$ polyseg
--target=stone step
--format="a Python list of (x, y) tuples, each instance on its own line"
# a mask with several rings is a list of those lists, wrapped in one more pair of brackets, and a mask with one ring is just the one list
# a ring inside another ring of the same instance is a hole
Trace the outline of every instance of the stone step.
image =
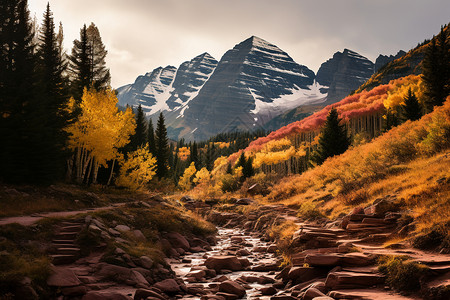
[(338, 300), (342, 299), (349, 300), (381, 300), (379, 299), (386, 300), (405, 300), (413, 298), (403, 296), (395, 293), (391, 291), (387, 291), (379, 289), (359, 289), (355, 290), (339, 290), (328, 292), (328, 296)]
[(384, 283), (384, 276), (380, 274), (361, 273), (341, 271), (339, 272), (332, 272), (328, 274), (325, 284), (327, 288), (334, 290), (337, 289), (354, 289), (364, 287), (370, 287)]
[(62, 248), (57, 248), (56, 250), (58, 254), (76, 255), (79, 255), (81, 253), (81, 249), (76, 247), (60, 247)]
[(362, 224), (366, 224), (381, 225), (390, 225), (394, 223), (395, 223), (395, 219), (391, 219), (387, 220), (385, 219), (369, 218), (365, 218), (362, 220)]
[(450, 272), (450, 265), (437, 265), (433, 266), (430, 266), (430, 269), (433, 273), (438, 274), (444, 274)]
[(73, 245), (75, 244), (75, 240), (65, 239), (56, 239), (51, 241), (53, 242), (52, 243), (56, 245)]
[(78, 256), (66, 254), (58, 254), (54, 255), (50, 255), (50, 256), (52, 259), (52, 263), (55, 265), (59, 265), (70, 264), (74, 262), (78, 259)]
[(55, 235), (55, 239), (65, 240), (74, 239), (77, 237), (78, 233), (79, 232), (61, 232)]
[(69, 225), (61, 227), (60, 228), (60, 232), (65, 232), (70, 233), (77, 232), (77, 233), (81, 231), (82, 227), (81, 225)]

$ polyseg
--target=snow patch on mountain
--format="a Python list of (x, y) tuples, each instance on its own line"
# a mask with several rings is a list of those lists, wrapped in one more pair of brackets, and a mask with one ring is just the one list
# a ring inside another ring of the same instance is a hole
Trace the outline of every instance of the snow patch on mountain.
[(249, 111), (253, 114), (270, 114), (274, 116), (278, 115), (286, 111), (297, 107), (301, 105), (323, 103), (326, 99), (327, 93), (321, 92), (321, 89), (328, 87), (323, 86), (316, 82), (309, 86), (308, 85), (308, 89), (302, 89), (297, 86), (290, 90), (290, 94), (281, 95), (280, 97), (274, 98), (272, 102), (265, 102), (260, 100), (253, 90), (249, 88), (249, 91), (252, 95), (255, 101), (255, 108)]

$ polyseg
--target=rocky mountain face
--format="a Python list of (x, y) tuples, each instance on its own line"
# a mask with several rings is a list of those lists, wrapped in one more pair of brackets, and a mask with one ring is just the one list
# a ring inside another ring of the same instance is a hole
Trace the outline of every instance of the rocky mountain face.
[[(326, 95), (321, 93), (314, 82), (315, 73), (304, 66), (298, 64), (286, 53), (274, 45), (256, 37), (251, 37), (225, 53), (214, 72), (195, 98), (189, 104), (189, 108), (185, 110), (182, 119), (172, 113), (167, 114), (168, 124), (172, 127), (181, 129), (180, 135), (187, 139), (204, 139), (218, 133), (236, 130), (251, 130), (263, 124), (280, 113), (305, 103), (317, 102), (323, 101)], [(180, 122), (173, 122), (174, 118), (178, 117)]]
[(405, 51), (401, 50), (394, 56), (395, 55), (388, 55), (390, 56), (384, 55), (379, 55), (375, 62), (374, 69), (375, 72), (377, 72), (383, 67), (389, 63), (405, 55), (406, 53)]
[(322, 64), (317, 73), (316, 81), (320, 84), (329, 88), (322, 91), (327, 92), (327, 102), (335, 102), (340, 100), (356, 89), (369, 79), (374, 74), (374, 63), (357, 53), (345, 48), (343, 52), (336, 52), (333, 57)]
[[(119, 104), (123, 106), (127, 104), (135, 106), (140, 104), (149, 117), (156, 119), (160, 111), (164, 113), (168, 129), (169, 137), (174, 139), (183, 138), (187, 140), (203, 140), (218, 133), (236, 130), (245, 130), (250, 131), (261, 127), (273, 129), (288, 123), (291, 118), (299, 119), (308, 114), (298, 112), (297, 108), (306, 105), (323, 105), (339, 101), (366, 81), (374, 73), (374, 63), (353, 51), (346, 49), (342, 52), (335, 53), (332, 58), (321, 65), (317, 75), (307, 67), (296, 62), (285, 52), (278, 47), (260, 38), (252, 36), (225, 53), (219, 63), (206, 52), (182, 64), (177, 68), (172, 66), (160, 67), (136, 79), (135, 83), (118, 88)], [(384, 60), (392, 58), (387, 56), (379, 58), (379, 65)], [(278, 116), (280, 117), (266, 126), (268, 122)]]
[(182, 63), (178, 69), (172, 66), (168, 66), (164, 68), (160, 67), (148, 73), (143, 76), (139, 76), (133, 84), (122, 87), (118, 89), (118, 95), (119, 105), (125, 106), (126, 105), (138, 106), (140, 104), (145, 112), (149, 115), (167, 110), (175, 110), (188, 102), (196, 96), (198, 92), (207, 80), (217, 65), (217, 61), (206, 52), (189, 61)]

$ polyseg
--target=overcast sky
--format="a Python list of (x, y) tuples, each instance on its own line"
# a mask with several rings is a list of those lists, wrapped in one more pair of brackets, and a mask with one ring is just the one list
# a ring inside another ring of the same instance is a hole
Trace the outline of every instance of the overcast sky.
[(253, 35), (269, 41), (288, 53), (297, 63), (306, 65), (316, 73), (321, 64), (338, 51), (349, 48), (374, 61), (379, 54), (395, 54), (399, 49), (408, 50), (440, 31), (440, 26), (450, 22), (450, 0), (286, 0), (67, 0), (29, 0), (29, 5), (32, 16), (36, 15), (40, 24), (47, 2), (49, 2), (56, 22), (63, 22), (65, 38), (65, 45), (69, 54), (74, 39), (78, 39), (80, 28), (85, 24), (95, 23), (99, 29), (104, 43), (108, 51), (107, 62), (112, 74), (112, 86), (116, 88), (122, 85), (134, 82), (135, 78), (160, 66), (172, 65), (177, 67), (184, 61), (189, 60), (206, 51), (219, 60), (225, 52), (236, 44)]

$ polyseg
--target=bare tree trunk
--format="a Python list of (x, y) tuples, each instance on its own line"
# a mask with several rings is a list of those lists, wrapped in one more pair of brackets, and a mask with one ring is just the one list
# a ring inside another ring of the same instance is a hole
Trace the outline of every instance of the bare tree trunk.
[(99, 162), (98, 164), (97, 160), (93, 160), (95, 161), (93, 172), (93, 174), (92, 183), (95, 184), (97, 183), (97, 178), (99, 166)]
[(89, 185), (92, 172), (93, 167), (95, 163), (95, 158), (93, 157), (90, 161), (89, 168), (88, 168), (89, 170), (86, 175), (86, 179), (85, 182), (88, 186)]
[(68, 159), (67, 160), (66, 180), (68, 182), (70, 182), (72, 179), (75, 156), (73, 153), (72, 156)]
[(79, 146), (76, 151), (75, 165), (76, 167), (76, 175), (75, 173), (76, 180), (79, 184), (80, 182), (81, 174), (82, 164), (81, 166), (82, 158), (82, 150)]
[(113, 161), (111, 169), (110, 175), (107, 182), (107, 186), (108, 186), (110, 185), (113, 174), (115, 163), (116, 160), (114, 158)]
[(87, 156), (86, 160), (83, 164), (81, 176), (79, 179), (79, 183), (82, 183), (86, 175), (86, 171), (88, 166), (91, 161), (92, 156), (90, 155), (88, 156)]

